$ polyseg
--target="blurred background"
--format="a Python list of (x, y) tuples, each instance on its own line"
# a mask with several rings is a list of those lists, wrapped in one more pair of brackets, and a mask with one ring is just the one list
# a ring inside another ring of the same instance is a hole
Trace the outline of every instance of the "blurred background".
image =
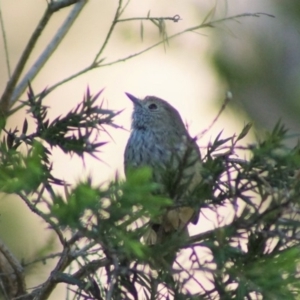
[[(160, 1), (150, 0), (132, 0), (121, 18), (146, 17), (150, 10), (150, 17), (167, 17), (180, 16), (180, 22), (166, 22), (166, 28), (169, 35), (200, 24), (215, 7), (211, 20), (221, 19), (239, 14), (260, 12), (276, 16), (245, 17), (219, 22), (214, 27), (198, 30), (196, 34), (189, 32), (169, 41), (168, 45), (162, 45), (127, 61), (91, 71), (57, 88), (45, 100), (45, 104), (50, 107), (49, 116), (50, 120), (66, 113), (80, 103), (88, 85), (93, 94), (104, 88), (99, 104), (103, 99), (105, 108), (123, 111), (114, 121), (125, 129), (107, 128), (109, 135), (101, 133), (97, 139), (109, 142), (98, 155), (99, 160), (86, 156), (84, 162), (75, 156), (69, 157), (53, 148), (54, 175), (73, 184), (91, 174), (95, 183), (107, 183), (118, 173), (123, 177), (123, 153), (129, 134), (132, 105), (123, 92), (128, 92), (138, 97), (154, 95), (166, 100), (178, 109), (192, 136), (199, 133), (211, 124), (221, 107), (227, 90), (232, 91), (233, 99), (211, 130), (198, 142), (202, 148), (223, 129), (222, 137), (228, 137), (241, 131), (244, 124), (250, 121), (254, 122), (254, 130), (243, 142), (249, 143), (264, 132), (272, 129), (279, 120), (289, 129), (290, 137), (286, 142), (290, 148), (298, 142), (300, 117), (300, 4), (299, 0), (282, 1), (278, 0), (221, 0), (217, 1), (169, 0)], [(91, 63), (102, 44), (113, 19), (118, 1), (97, 0), (88, 3), (63, 41), (32, 83), (33, 88), (36, 93), (81, 70)], [(36, 253), (37, 245), (45, 252), (56, 248), (56, 242), (50, 232), (47, 236), (40, 220), (34, 219), (20, 199), (4, 195), (0, 198), (0, 236), (18, 257), (31, 260), (40, 253)], [(1, 6), (8, 44), (10, 63), (13, 69), (32, 33), (46, 9), (46, 2), (37, 0), (18, 1), (14, 0), (1, 0)], [(103, 54), (106, 63), (137, 53), (160, 40), (159, 31), (151, 22), (143, 22), (143, 41), (140, 33), (141, 21), (118, 23)], [(27, 70), (38, 57), (69, 13), (70, 7), (56, 13), (37, 44), (27, 66)], [(5, 62), (3, 40), (0, 38), (0, 90), (3, 91), (8, 79)], [(9, 121), (8, 127), (22, 127), (26, 110), (14, 114)], [(48, 276), (48, 268), (36, 269), (40, 281)], [(194, 233), (214, 226), (208, 223), (199, 228), (191, 228)], [(34, 275), (28, 285), (36, 283)]]

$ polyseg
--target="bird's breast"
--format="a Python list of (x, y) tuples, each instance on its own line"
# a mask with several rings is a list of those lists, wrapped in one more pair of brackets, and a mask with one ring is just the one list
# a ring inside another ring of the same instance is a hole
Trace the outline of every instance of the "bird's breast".
[(156, 167), (157, 165), (164, 164), (170, 159), (171, 153), (170, 149), (160, 134), (147, 130), (133, 130), (127, 144), (125, 152), (125, 163), (133, 167), (136, 167), (148, 165), (152, 167)]

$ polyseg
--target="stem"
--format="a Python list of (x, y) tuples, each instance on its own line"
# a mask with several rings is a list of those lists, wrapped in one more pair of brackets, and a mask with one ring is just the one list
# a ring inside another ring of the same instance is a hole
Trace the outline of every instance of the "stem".
[(4, 26), (4, 21), (2, 15), (2, 10), (0, 5), (0, 23), (2, 34), (3, 41), (5, 53), (6, 64), (7, 68), (8, 75), (9, 79), (11, 76), (11, 72), (9, 58), (8, 49), (8, 45), (6, 36), (6, 32)]
[(97, 62), (98, 58), (100, 57), (104, 50), (108, 42), (115, 27), (118, 21), (122, 7), (122, 4), (123, 0), (119, 0), (118, 8), (117, 9), (114, 18), (107, 34), (103, 44), (99, 51), (96, 55), (94, 59), (93, 64)]
[(59, 227), (55, 222), (51, 220), (51, 219), (48, 215), (44, 213), (40, 210), (34, 205), (31, 202), (26, 196), (21, 193), (17, 193), (22, 200), (24, 201), (31, 211), (38, 215), (39, 216), (46, 222), (50, 225), (50, 226), (56, 233), (62, 245), (64, 246), (66, 243), (65, 239), (62, 233), (58, 227)]
[(121, 22), (134, 21), (141, 21), (143, 20), (148, 21), (146, 20), (153, 21), (160, 21), (169, 20), (174, 22), (178, 22), (180, 20), (180, 16), (178, 15), (173, 16), (175, 17), (136, 17), (124, 19), (120, 19), (116, 21), (119, 23)]

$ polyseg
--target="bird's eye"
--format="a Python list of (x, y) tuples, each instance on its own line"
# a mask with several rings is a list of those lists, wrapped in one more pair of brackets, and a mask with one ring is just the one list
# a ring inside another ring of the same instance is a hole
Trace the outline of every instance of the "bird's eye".
[(157, 109), (157, 105), (153, 103), (148, 106), (148, 107), (150, 110), (154, 110)]

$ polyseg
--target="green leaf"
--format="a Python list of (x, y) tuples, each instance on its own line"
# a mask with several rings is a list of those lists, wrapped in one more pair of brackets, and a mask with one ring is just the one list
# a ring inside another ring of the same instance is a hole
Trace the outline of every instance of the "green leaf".
[(248, 133), (252, 126), (252, 123), (247, 123), (249, 124), (246, 124), (241, 132), (237, 138), (236, 142), (237, 141), (238, 141), (244, 138)]

